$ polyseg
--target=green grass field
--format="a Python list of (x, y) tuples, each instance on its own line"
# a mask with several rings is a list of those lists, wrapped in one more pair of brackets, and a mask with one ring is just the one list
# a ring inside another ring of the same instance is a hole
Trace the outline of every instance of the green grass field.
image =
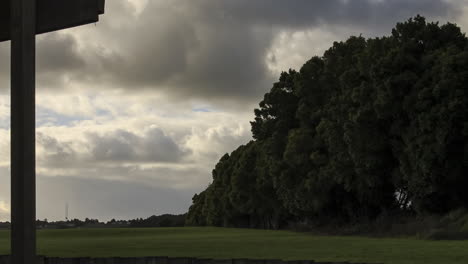
[[(59, 230), (42, 230), (38, 232), (38, 242), (39, 254), (49, 256), (72, 257), (84, 256), (99, 257), (122, 256), (120, 257), (141, 256), (201, 257), (208, 258), (247, 258), (310, 259), (318, 261), (345, 261), (396, 264), (464, 264), (468, 263), (468, 241), (428, 241), (413, 239), (381, 239), (357, 237), (325, 237), (293, 232), (237, 229), (211, 228), (155, 228), (151, 229), (81, 229)], [(0, 254), (8, 254), (9, 250), (8, 231), (0, 231)]]

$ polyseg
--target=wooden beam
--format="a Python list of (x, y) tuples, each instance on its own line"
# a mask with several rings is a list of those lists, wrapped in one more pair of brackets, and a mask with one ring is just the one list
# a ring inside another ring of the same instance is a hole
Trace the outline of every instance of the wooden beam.
[(11, 25), (10, 27), (11, 19), (11, 5), (10, 0), (0, 0), (0, 41), (10, 40), (10, 31)]
[(12, 225), (11, 238), (12, 264), (32, 264), (36, 262), (36, 200), (35, 163), (35, 58), (36, 0), (11, 0), (11, 103), (11, 217)]
[[(78, 26), (86, 24), (98, 22), (99, 18), (99, 15), (104, 13), (105, 0), (37, 0), (36, 25), (36, 34), (40, 34)], [(10, 32), (10, 11), (11, 0), (0, 0), (0, 41), (6, 41), (11, 39)]]

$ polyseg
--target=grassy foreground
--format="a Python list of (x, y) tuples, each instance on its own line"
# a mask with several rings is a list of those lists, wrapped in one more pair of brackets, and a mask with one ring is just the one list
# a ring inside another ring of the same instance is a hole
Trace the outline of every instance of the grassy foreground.
[[(345, 261), (396, 264), (457, 264), (468, 264), (468, 241), (428, 241), (413, 239), (381, 239), (357, 237), (325, 237), (285, 231), (274, 231), (218, 228), (155, 228), (151, 229), (81, 229), (59, 230), (42, 230), (38, 232), (38, 242), (39, 254), (50, 256), (73, 257), (83, 256), (102, 257), (119, 256), (123, 257), (136, 256), (159, 256), (221, 258), (255, 258), (310, 259), (318, 261)], [(0, 254), (9, 254), (9, 231), (0, 231)]]

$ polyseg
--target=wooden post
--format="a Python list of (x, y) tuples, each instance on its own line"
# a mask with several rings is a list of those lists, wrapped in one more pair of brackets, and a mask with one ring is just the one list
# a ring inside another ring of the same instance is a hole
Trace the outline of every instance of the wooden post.
[(12, 264), (32, 264), (36, 262), (36, 229), (35, 225), (36, 217), (36, 206), (35, 199), (36, 195), (35, 172), (35, 45), (36, 23), (36, 0), (10, 0), (11, 8), (11, 113), (11, 214), (12, 227), (11, 238)]

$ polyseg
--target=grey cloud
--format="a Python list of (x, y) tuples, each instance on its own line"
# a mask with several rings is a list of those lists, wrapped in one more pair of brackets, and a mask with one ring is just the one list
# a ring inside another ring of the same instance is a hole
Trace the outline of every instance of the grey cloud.
[(214, 5), (227, 17), (237, 20), (243, 21), (250, 24), (256, 24), (273, 25), (283, 27), (290, 27), (295, 29), (320, 25), (320, 24), (363, 25), (367, 27), (393, 26), (393, 24), (401, 20), (406, 19), (419, 13), (426, 16), (444, 16), (456, 12), (455, 6), (443, 0), (333, 0), (321, 1), (299, 0), (282, 1), (274, 0), (263, 0), (251, 1), (247, 0), (227, 1), (206, 0), (202, 2), (207, 6)]
[(88, 137), (91, 144), (92, 149), (91, 151), (93, 160), (102, 161), (126, 161), (133, 160), (136, 155), (133, 144), (138, 141), (138, 137), (132, 133), (120, 130), (113, 133), (109, 135), (101, 136), (94, 134), (89, 134)]
[[(345, 1), (341, 0), (320, 1), (300, 0), (285, 1), (275, 0), (211, 0), (189, 1), (150, 1), (138, 19), (131, 19), (129, 23), (119, 34), (126, 33), (125, 41), (132, 41), (120, 54), (124, 62), (106, 68), (116, 73), (114, 81), (127, 84), (132, 90), (136, 87), (165, 87), (167, 93), (184, 97), (213, 98), (228, 98), (250, 100), (255, 100), (271, 86), (271, 82), (276, 78), (267, 69), (265, 58), (275, 36), (281, 29), (298, 30), (322, 25), (363, 26), (378, 31), (383, 29), (390, 30), (389, 25), (419, 13), (433, 17), (455, 12), (454, 6), (444, 1), (422, 0), (394, 0), (390, 1), (356, 0)], [(104, 23), (113, 23), (111, 18)], [(105, 25), (104, 28), (113, 28)]]
[(3, 220), (9, 221), (7, 220), (11, 218), (10, 217), (9, 213), (0, 209), (0, 220), (5, 221)]
[(177, 166), (171, 165), (160, 167), (146, 167), (138, 165), (125, 166), (121, 164), (116, 163), (111, 166), (100, 166), (98, 168), (86, 165), (79, 169), (79, 174), (73, 175), (71, 177), (78, 177), (86, 179), (97, 179), (130, 182), (142, 184), (159, 188), (178, 189), (189, 189), (198, 188), (204, 185), (209, 181), (211, 168), (203, 168), (203, 169), (185, 164), (184, 166)]
[[(62, 88), (71, 77), (78, 77), (82, 71), (86, 71), (86, 61), (78, 51), (77, 43), (75, 37), (71, 35), (58, 33), (49, 33), (37, 37), (37, 45), (36, 49), (37, 59), (36, 63), (37, 69), (37, 77), (38, 86), (47, 88), (52, 87)], [(0, 43), (0, 90), (4, 91), (9, 88), (10, 56), (9, 42)]]
[[(114, 157), (110, 157), (109, 151), (102, 154), (92, 153), (81, 153), (65, 150), (62, 145), (67, 145), (67, 143), (58, 143), (53, 139), (39, 140), (41, 145), (46, 141), (49, 148), (46, 154), (38, 157), (38, 174), (45, 176), (54, 176), (58, 178), (65, 177), (71, 177), (87, 179), (98, 179), (102, 180), (130, 182), (142, 184), (149, 186), (158, 187), (186, 189), (196, 188), (205, 184), (209, 177), (209, 168), (203, 168), (189, 161), (177, 163), (157, 161), (153, 160), (149, 161), (142, 157), (138, 160), (135, 160), (136, 156), (127, 155), (123, 151), (119, 153), (113, 152)], [(62, 153), (65, 158), (61, 157), (58, 153)], [(98, 155), (104, 155), (102, 158)], [(73, 160), (69, 157), (75, 157)]]
[(37, 79), (38, 87), (44, 88), (53, 87), (59, 87), (61, 88), (67, 84), (74, 75), (76, 80), (76, 73), (84, 71), (87, 65), (85, 60), (79, 53), (76, 40), (72, 35), (57, 33), (50, 33), (39, 36), (38, 38), (36, 51), (37, 55), (37, 61), (36, 65), (38, 70), (37, 75)]
[[(112, 218), (121, 219), (133, 219), (139, 217), (147, 217), (154, 214), (170, 213), (174, 214), (185, 213), (190, 205), (193, 194), (202, 190), (204, 186), (184, 188), (174, 188), (157, 180), (148, 178), (143, 181), (120, 181), (104, 179), (98, 175), (91, 175), (87, 178), (79, 177), (49, 177), (39, 174), (37, 178), (37, 219), (65, 219), (65, 204), (69, 202), (69, 217), (74, 218), (97, 218), (103, 220), (108, 220)], [(10, 185), (9, 170), (5, 167), (0, 167), (0, 200), (9, 203)], [(167, 173), (168, 178), (175, 173), (168, 170), (160, 170), (147, 173)], [(9, 214), (0, 210), (0, 219), (9, 219)]]
[[(174, 2), (150, 1), (145, 9), (137, 19), (130, 19), (126, 25), (120, 27), (120, 33), (125, 32), (126, 36), (119, 45), (118, 52), (100, 58), (99, 65), (105, 65), (102, 69), (107, 77), (112, 75), (114, 84), (123, 85), (131, 88), (164, 89), (166, 93), (182, 97), (211, 98), (228, 97), (245, 97), (258, 94), (265, 89), (268, 72), (262, 60), (272, 39), (272, 33), (254, 30), (243, 23), (222, 20), (214, 21), (205, 20), (208, 14), (202, 12), (200, 7), (193, 2), (183, 1)], [(113, 19), (103, 20), (102, 28), (112, 30)], [(111, 11), (117, 8), (110, 6)], [(114, 61), (117, 56), (120, 62)]]
[(94, 133), (90, 133), (86, 134), (85, 140), (80, 142), (63, 142), (41, 133), (37, 133), (37, 142), (43, 151), (38, 156), (38, 165), (47, 168), (81, 168), (102, 162), (117, 165), (122, 162), (137, 163), (174, 163), (182, 161), (192, 151), (183, 149), (170, 137), (165, 135), (163, 131), (157, 128), (150, 128), (142, 136), (123, 130), (118, 130), (101, 135)]
[(38, 201), (38, 218), (59, 219), (64, 219), (65, 215), (65, 203), (69, 203), (69, 217), (82, 219), (87, 218), (97, 218), (103, 220), (108, 220), (113, 218), (120, 219), (133, 219), (139, 217), (145, 218), (154, 214), (162, 214), (167, 213), (178, 214), (186, 212), (191, 203), (191, 198), (198, 189), (184, 189), (180, 190), (166, 187), (159, 187), (137, 182), (114, 181), (99, 179), (89, 179), (65, 177), (45, 177), (39, 176), (37, 181), (38, 185), (37, 189)]
[(69, 166), (74, 163), (79, 162), (78, 153), (74, 149), (70, 142), (60, 142), (56, 139), (38, 132), (36, 137), (37, 139), (37, 143), (46, 151), (41, 155), (37, 157), (38, 161), (44, 165), (58, 167)]
[(95, 134), (88, 134), (88, 138), (92, 148), (92, 160), (101, 161), (120, 161), (157, 162), (178, 162), (186, 155), (190, 153), (181, 149), (173, 140), (173, 139), (165, 135), (163, 131), (157, 128), (153, 128), (149, 130), (142, 136), (137, 135), (127, 131), (119, 130), (109, 134), (102, 136)]
[(10, 76), (9, 78), (10, 68), (10, 46), (8, 42), (4, 42), (0, 43), (0, 93), (3, 93), (9, 91), (10, 83), (9, 85)]
[[(425, 0), (332, 0), (326, 1), (292, 0), (288, 1), (274, 0), (203, 0), (193, 1), (183, 0), (165, 1), (151, 0), (139, 16), (134, 15), (135, 9), (126, 1), (108, 1), (106, 13), (95, 28), (95, 33), (77, 31), (77, 35), (53, 34), (39, 42), (40, 84), (48, 88), (62, 88), (65, 80), (78, 82), (84, 86), (121, 87), (130, 91), (155, 89), (182, 98), (220, 99), (227, 98), (238, 101), (257, 101), (276, 78), (267, 68), (266, 56), (277, 33), (283, 30), (295, 31), (318, 27), (324, 25), (340, 27), (358, 27), (373, 34), (388, 33), (393, 24), (419, 13), (432, 18), (453, 17), (459, 14), (456, 2)], [(85, 45), (82, 53), (77, 51), (75, 37)]]
[(51, 33), (40, 36), (37, 42), (37, 66), (41, 74), (48, 72), (64, 72), (83, 69), (86, 65), (84, 60), (79, 54), (76, 41), (73, 36), (59, 33)]
[[(9, 204), (10, 200), (10, 173), (9, 168), (4, 166), (0, 166), (0, 202), (4, 202), (8, 204)], [(11, 218), (10, 217), (9, 213), (5, 211), (0, 209), (0, 221), (8, 220)]]

